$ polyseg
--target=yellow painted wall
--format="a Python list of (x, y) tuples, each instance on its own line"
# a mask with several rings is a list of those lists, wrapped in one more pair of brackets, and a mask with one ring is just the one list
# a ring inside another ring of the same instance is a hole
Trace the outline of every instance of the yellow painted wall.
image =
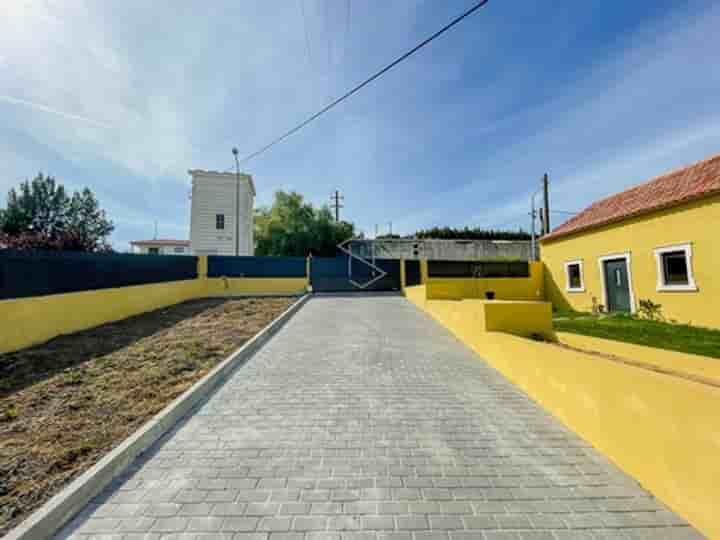
[[(471, 313), (463, 313), (457, 302), (427, 300), (423, 303), (427, 311), (490, 364), (568, 426), (609, 458), (666, 504), (711, 538), (720, 538), (720, 514), (716, 511), (720, 496), (720, 394), (720, 388), (623, 364), (583, 353), (561, 348), (553, 344), (534, 341), (504, 333), (478, 331), (479, 317)], [(419, 287), (408, 287), (408, 298), (418, 305)]]
[(456, 300), (464, 298), (485, 298), (486, 291), (494, 291), (497, 299), (508, 300), (544, 300), (544, 291), (543, 264), (539, 262), (530, 262), (530, 278), (437, 278), (431, 277), (427, 279), (427, 297), (431, 300)]
[(203, 280), (196, 279), (171, 282), (34, 297), (0, 301), (0, 353), (11, 351), (46, 341), (56, 336), (82, 330), (195, 298), (206, 296)]
[(0, 353), (9, 352), (43, 342), (59, 335), (75, 332), (195, 298), (233, 296), (274, 295), (298, 295), (307, 292), (308, 278), (207, 278), (207, 256), (199, 256), (198, 261), (198, 279), (190, 280), (43, 296), (0, 301)]
[(672, 370), (714, 381), (720, 385), (720, 361), (714, 358), (633, 344), (564, 332), (557, 332), (556, 336), (559, 342), (575, 348), (609, 354), (634, 361), (650, 364), (666, 370)]
[(294, 295), (303, 294), (307, 291), (308, 281), (306, 278), (207, 278), (206, 293), (205, 295), (209, 297), (267, 295)]
[(421, 309), (425, 309), (426, 295), (426, 285), (418, 285), (416, 286), (409, 286), (405, 287), (404, 292), (405, 296), (413, 303)]
[[(649, 299), (661, 305), (664, 316), (683, 323), (720, 328), (720, 311), (715, 304), (720, 295), (718, 232), (720, 228), (720, 195), (571, 236), (543, 242), (541, 246), (541, 257), (545, 265), (546, 293), (555, 306), (565, 309), (570, 308), (581, 311), (589, 311), (592, 306), (592, 298), (596, 297), (599, 304), (604, 304), (598, 257), (629, 251), (631, 255), (631, 268), (633, 291), (636, 303), (641, 299)], [(656, 291), (657, 269), (653, 250), (658, 247), (683, 243), (692, 243), (692, 268), (699, 291)], [(564, 262), (577, 259), (583, 260), (585, 292), (566, 292)]]
[(493, 331), (500, 331), (523, 336), (530, 336), (534, 334), (539, 334), (553, 339), (552, 314), (551, 304), (547, 302), (521, 301), (489, 301), (477, 299), (451, 300), (429, 300), (425, 301), (424, 309), (445, 326), (454, 330), (461, 339), (469, 339), (481, 333)]

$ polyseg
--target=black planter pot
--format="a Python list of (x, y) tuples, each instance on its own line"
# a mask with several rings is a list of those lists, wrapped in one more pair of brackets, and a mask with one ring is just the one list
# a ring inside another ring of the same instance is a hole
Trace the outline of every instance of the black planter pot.
[(493, 291), (486, 291), (485, 294), (486, 299), (489, 300), (494, 300), (495, 298), (495, 292)]

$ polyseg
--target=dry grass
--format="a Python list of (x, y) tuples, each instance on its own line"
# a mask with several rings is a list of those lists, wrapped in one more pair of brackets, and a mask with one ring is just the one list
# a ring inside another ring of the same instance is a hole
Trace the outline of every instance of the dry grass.
[(41, 345), (0, 356), (0, 535), (3, 535), (73, 479), (86, 470), (205, 374), (227, 355), (253, 336), (294, 302), (290, 297), (228, 300), (207, 299), (188, 302), (67, 336), (61, 336)]

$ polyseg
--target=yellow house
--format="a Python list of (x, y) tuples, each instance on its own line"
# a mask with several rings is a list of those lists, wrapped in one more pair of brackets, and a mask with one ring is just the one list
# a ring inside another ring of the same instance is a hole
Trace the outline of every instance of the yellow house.
[(622, 192), (596, 202), (541, 239), (541, 258), (545, 265), (546, 294), (556, 308), (590, 311), (594, 308), (610, 311), (636, 312), (643, 299), (661, 305), (661, 313), (666, 319), (695, 325), (720, 328), (720, 154), (710, 158), (660, 176)]

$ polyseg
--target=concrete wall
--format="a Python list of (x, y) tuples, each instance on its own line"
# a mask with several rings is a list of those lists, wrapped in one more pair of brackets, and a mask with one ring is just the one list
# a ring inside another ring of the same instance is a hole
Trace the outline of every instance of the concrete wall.
[(195, 298), (274, 295), (301, 295), (307, 290), (308, 278), (207, 278), (207, 257), (201, 256), (198, 260), (198, 279), (189, 280), (34, 297), (0, 301), (0, 353), (9, 352), (43, 342), (59, 335), (75, 332)]
[[(543, 241), (541, 248), (542, 258), (546, 268), (546, 293), (555, 306), (565, 309), (570, 308), (581, 311), (591, 311), (594, 296), (598, 303), (605, 305), (599, 258), (604, 256), (621, 253), (630, 253), (631, 292), (637, 306), (640, 299), (649, 299), (662, 306), (662, 312), (666, 317), (683, 323), (720, 328), (720, 312), (714, 302), (720, 297), (720, 250), (718, 246), (718, 232), (720, 228), (720, 195), (698, 201), (556, 240)], [(697, 287), (696, 291), (658, 291), (658, 272), (654, 250), (659, 247), (687, 243), (691, 245), (692, 252), (691, 265)], [(583, 264), (584, 291), (570, 293), (566, 289), (565, 262), (581, 260)]]
[(379, 258), (402, 258), (414, 260), (424, 259), (433, 260), (473, 260), (493, 258), (508, 258), (530, 260), (530, 241), (452, 240), (380, 240), (359, 240), (351, 242), (350, 246), (353, 252), (363, 257), (371, 257), (373, 243), (375, 247), (375, 256)]

